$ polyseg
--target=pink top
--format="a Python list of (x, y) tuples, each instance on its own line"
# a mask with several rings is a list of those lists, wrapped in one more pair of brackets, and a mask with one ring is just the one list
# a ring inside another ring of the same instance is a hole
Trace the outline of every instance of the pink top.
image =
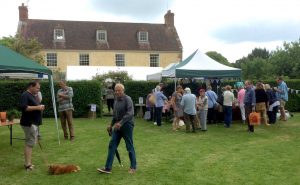
[(243, 106), (244, 103), (245, 89), (240, 89), (240, 91), (238, 93), (238, 100), (239, 104), (242, 104)]

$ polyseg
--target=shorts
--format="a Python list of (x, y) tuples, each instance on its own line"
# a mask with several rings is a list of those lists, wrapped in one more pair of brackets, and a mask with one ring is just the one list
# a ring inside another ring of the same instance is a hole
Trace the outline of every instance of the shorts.
[(35, 125), (31, 125), (30, 127), (24, 126), (22, 126), (22, 128), (25, 134), (25, 142), (26, 146), (33, 147), (35, 144), (37, 139), (38, 133), (38, 127)]
[(284, 109), (286, 103), (287, 102), (281, 99), (280, 102), (280, 103), (279, 107)]

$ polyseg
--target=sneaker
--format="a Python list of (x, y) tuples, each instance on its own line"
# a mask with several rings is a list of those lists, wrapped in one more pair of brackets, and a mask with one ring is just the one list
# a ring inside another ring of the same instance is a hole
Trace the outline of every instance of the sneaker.
[(130, 168), (128, 172), (130, 174), (134, 174), (136, 171), (136, 169)]
[(111, 174), (111, 170), (107, 168), (97, 168), (97, 170), (100, 174), (101, 173)]
[(34, 165), (30, 164), (32, 165), (24, 165), (25, 170), (28, 171), (32, 171), (34, 169)]
[(157, 125), (157, 122), (154, 122), (154, 125)]

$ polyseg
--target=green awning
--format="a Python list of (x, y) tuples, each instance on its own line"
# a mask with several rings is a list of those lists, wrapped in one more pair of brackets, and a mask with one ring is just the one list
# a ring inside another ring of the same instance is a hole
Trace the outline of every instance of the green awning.
[(196, 51), (183, 61), (179, 63), (176, 67), (175, 72), (175, 76), (178, 78), (192, 78), (196, 77), (209, 78), (218, 78), (235, 77), (240, 78), (241, 76), (241, 69), (230, 67), (222, 64), (212, 59), (205, 54), (201, 52), (197, 49)]
[(41, 65), (34, 61), (10, 49), (2, 45), (0, 45), (0, 73), (35, 73), (39, 74), (39, 73), (43, 74), (52, 75), (52, 71), (46, 67), (42, 65)]

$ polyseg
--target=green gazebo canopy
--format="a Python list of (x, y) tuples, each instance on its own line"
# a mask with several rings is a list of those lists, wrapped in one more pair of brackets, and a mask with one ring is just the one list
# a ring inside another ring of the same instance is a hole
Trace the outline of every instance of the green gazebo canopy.
[(50, 75), (52, 75), (52, 71), (46, 67), (37, 63), (30, 59), (25, 57), (22, 55), (2, 45), (0, 45), (0, 73), (40, 73)]

